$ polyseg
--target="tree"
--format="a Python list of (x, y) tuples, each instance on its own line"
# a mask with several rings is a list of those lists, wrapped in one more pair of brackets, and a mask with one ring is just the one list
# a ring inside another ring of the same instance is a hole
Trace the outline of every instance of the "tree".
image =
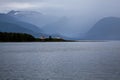
[(35, 39), (32, 35), (24, 33), (12, 33), (0, 32), (0, 41), (3, 42), (22, 42), (35, 41)]

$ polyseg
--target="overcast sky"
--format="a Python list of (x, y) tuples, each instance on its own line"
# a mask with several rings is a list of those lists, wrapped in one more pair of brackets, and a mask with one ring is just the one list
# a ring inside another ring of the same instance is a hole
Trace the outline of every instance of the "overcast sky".
[(105, 16), (119, 16), (120, 12), (120, 0), (0, 0), (0, 12), (5, 12), (11, 10), (33, 10), (46, 13), (52, 14), (73, 15), (88, 16), (86, 15), (90, 16), (91, 15), (102, 16), (100, 15)]

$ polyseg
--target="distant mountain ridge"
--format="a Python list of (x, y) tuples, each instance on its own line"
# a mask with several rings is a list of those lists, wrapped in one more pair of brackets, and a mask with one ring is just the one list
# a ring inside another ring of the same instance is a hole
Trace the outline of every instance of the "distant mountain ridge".
[(42, 15), (42, 13), (34, 11), (18, 11), (12, 10), (10, 11), (6, 14), (11, 15), (36, 15), (37, 14)]
[[(42, 33), (46, 36), (47, 35), (54, 36), (58, 36), (64, 38), (73, 39), (71, 40), (75, 39), (79, 39), (76, 37), (79, 37), (79, 34), (76, 35), (75, 28), (73, 27), (72, 29), (72, 26), (76, 26), (75, 23), (73, 23), (72, 19), (67, 18), (69, 17), (63, 16), (58, 16), (43, 14), (39, 12), (35, 11), (19, 11), (11, 10), (13, 11), (9, 11), (7, 14), (16, 18), (17, 19), (21, 20), (21, 21), (33, 24), (40, 28)], [(64, 37), (65, 36), (67, 37)]]
[[(67, 18), (65, 17), (58, 17), (49, 15), (45, 15), (39, 12), (35, 11), (15, 11), (13, 10), (7, 13), (7, 14), (16, 18), (22, 21), (30, 23), (35, 25), (41, 29), (42, 34), (44, 34), (44, 36), (48, 37), (49, 35), (52, 36), (56, 37), (54, 36), (58, 37), (58, 36), (63, 38), (67, 38), (65, 37), (63, 37), (67, 35), (63, 35), (64, 33), (65, 32), (69, 31), (67, 30), (69, 29), (64, 29), (63, 30), (64, 26), (69, 26), (65, 23), (67, 23)], [(61, 34), (62, 32), (63, 34)]]
[(0, 14), (0, 31), (3, 32), (16, 32), (27, 33), (32, 35), (36, 37), (38, 37), (40, 33), (41, 30), (39, 28), (32, 24), (21, 21), (12, 16), (5, 14)]
[(18, 11), (12, 10), (7, 13), (7, 14), (16, 18), (25, 22), (27, 22), (35, 25), (41, 28), (42, 27), (45, 25), (53, 22), (56, 21), (57, 18), (54, 16), (45, 15), (39, 12), (35, 11)]
[[(35, 37), (45, 36), (46, 37), (52, 36), (53, 37), (64, 37), (62, 35), (58, 34), (50, 34), (46, 32), (42, 31), (44, 30), (42, 29), (41, 28), (36, 26), (33, 24), (29, 23), (29, 20), (28, 22), (20, 19), (18, 18), (21, 16), (25, 18), (27, 18), (23, 16), (32, 16), (32, 14), (36, 14), (36, 13), (41, 15), (41, 14), (36, 12), (28, 13), (32, 11), (28, 11), (26, 14), (26, 11), (10, 11), (9, 13), (5, 14), (0, 14), (0, 31), (3, 32), (12, 32), (27, 33), (33, 35)], [(50, 29), (45, 28), (48, 30)], [(34, 20), (35, 19), (31, 20), (34, 21)], [(17, 16), (20, 15), (19, 17)], [(37, 15), (36, 16), (37, 18)]]
[[(79, 27), (79, 24), (76, 24), (72, 19), (65, 16), (61, 17), (58, 18), (53, 16), (45, 15), (39, 12), (35, 11), (15, 11), (13, 10), (5, 14), (0, 14), (0, 31), (3, 32), (7, 31), (8, 32), (18, 32), (27, 33), (32, 35), (36, 37), (40, 37), (41, 35), (46, 37), (50, 36), (57, 37), (61, 37), (65, 39), (69, 39), (76, 40), (82, 38), (80, 39), (95, 40), (120, 40), (120, 18), (114, 17), (107, 17), (100, 20), (85, 34), (83, 34), (79, 33), (79, 32), (81, 28), (78, 28)], [(79, 29), (77, 31), (76, 28), (77, 28)], [(85, 35), (84, 37), (82, 36)], [(76, 27), (73, 27), (74, 26)]]
[(84, 39), (97, 40), (120, 40), (120, 18), (114, 17), (107, 17), (105, 18), (104, 18), (97, 22), (88, 32), (87, 34), (86, 32), (86, 37), (85, 35)]

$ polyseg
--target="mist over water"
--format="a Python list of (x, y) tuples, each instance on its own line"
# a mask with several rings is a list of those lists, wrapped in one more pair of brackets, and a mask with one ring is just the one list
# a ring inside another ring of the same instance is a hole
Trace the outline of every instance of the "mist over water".
[(119, 65), (120, 67), (120, 60), (119, 55), (120, 57), (120, 42), (118, 41), (110, 41), (106, 42), (63, 42), (57, 43), (59, 42), (47, 43), (0, 43), (0, 79), (3, 80), (119, 80), (120, 78), (119, 73), (120, 75), (120, 70)]

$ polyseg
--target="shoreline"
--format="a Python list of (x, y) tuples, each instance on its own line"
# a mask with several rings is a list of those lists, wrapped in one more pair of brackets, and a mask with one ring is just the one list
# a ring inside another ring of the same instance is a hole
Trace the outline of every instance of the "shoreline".
[(22, 43), (27, 42), (25, 43), (36, 42), (34, 43), (39, 42), (45, 43), (50, 42), (103, 42), (116, 41), (120, 41), (118, 40), (67, 40), (63, 41), (0, 41), (0, 43), (10, 43), (8, 42), (14, 43), (19, 42), (17, 43)]

